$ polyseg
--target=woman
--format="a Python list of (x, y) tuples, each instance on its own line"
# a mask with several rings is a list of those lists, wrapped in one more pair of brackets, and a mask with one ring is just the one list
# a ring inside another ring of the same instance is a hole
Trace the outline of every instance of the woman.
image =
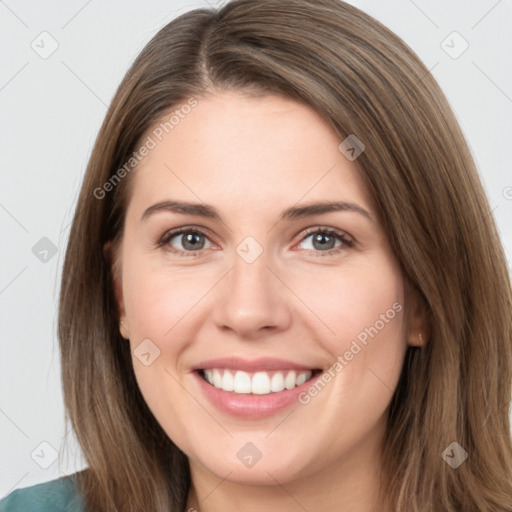
[(363, 511), (503, 511), (512, 509), (512, 452), (508, 415), (512, 361), (511, 288), (502, 247), (467, 144), (441, 90), (415, 54), (394, 34), (360, 10), (336, 0), (236, 0), (217, 11), (190, 11), (167, 25), (149, 42), (120, 85), (100, 132), (87, 169), (71, 231), (62, 278), (59, 324), (65, 406), (89, 467), (73, 476), (11, 493), (0, 510), (25, 510), (28, 502), (36, 509), (106, 511), (352, 510)]

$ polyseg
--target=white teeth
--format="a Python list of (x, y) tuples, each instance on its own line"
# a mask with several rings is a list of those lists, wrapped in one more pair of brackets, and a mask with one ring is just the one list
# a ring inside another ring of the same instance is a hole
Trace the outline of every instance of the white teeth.
[[(233, 391), (236, 393), (251, 393), (251, 378), (249, 374), (241, 371), (237, 371), (235, 375), (234, 382), (234, 387)], [(215, 386), (218, 387), (220, 386)]]
[(296, 375), (295, 371), (290, 371), (286, 377), (284, 381), (284, 382), (286, 389), (291, 389), (295, 387), (296, 383)]
[(263, 371), (252, 373), (215, 368), (204, 370), (204, 376), (207, 381), (216, 388), (242, 394), (249, 394), (249, 393), (261, 395), (288, 390), (303, 384), (312, 377), (312, 370), (297, 372), (293, 370), (286, 371), (276, 371), (270, 378), (269, 373)]
[(271, 391), (274, 392), (279, 392), (285, 390), (284, 377), (282, 372), (276, 372), (273, 376), (271, 380)]
[(228, 371), (224, 371), (223, 377), (222, 380), (222, 384), (220, 388), (226, 391), (233, 391), (234, 389), (234, 379), (232, 374)]
[(213, 385), (218, 388), (220, 388), (222, 384), (222, 378), (219, 370), (217, 369), (213, 369)]
[(266, 394), (270, 393), (270, 380), (268, 374), (264, 372), (258, 372), (253, 375), (252, 381), (251, 392), (254, 394)]
[(213, 385), (214, 384), (213, 377), (213, 371), (208, 369), (209, 370), (204, 370), (204, 374), (205, 378), (209, 383)]
[(303, 373), (299, 373), (296, 379), (296, 385), (298, 386), (303, 384), (307, 379), (307, 372), (301, 372)]

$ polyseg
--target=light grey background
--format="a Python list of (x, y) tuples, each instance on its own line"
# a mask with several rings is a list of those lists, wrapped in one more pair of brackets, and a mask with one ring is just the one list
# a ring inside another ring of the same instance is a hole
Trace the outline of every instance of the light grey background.
[[(61, 0), (50, 2), (0, 0), (0, 33), (2, 52), (0, 71), (1, 131), (0, 169), (2, 184), (0, 191), (0, 221), (2, 236), (2, 264), (0, 269), (1, 349), (0, 428), (0, 497), (13, 490), (56, 478), (85, 467), (73, 438), (68, 451), (62, 451), (65, 429), (56, 333), (56, 308), (61, 267), (71, 218), (85, 166), (107, 106), (130, 63), (156, 31), (179, 14), (196, 7), (208, 7), (206, 0), (192, 2), (152, 0), (138, 1)], [(509, 261), (512, 255), (512, 65), (512, 0), (432, 0), (353, 0), (349, 2), (372, 15), (397, 33), (416, 51), (439, 82), (454, 109), (472, 149), (498, 223)], [(59, 47), (48, 57), (53, 44)], [(470, 46), (459, 56), (466, 43)]]

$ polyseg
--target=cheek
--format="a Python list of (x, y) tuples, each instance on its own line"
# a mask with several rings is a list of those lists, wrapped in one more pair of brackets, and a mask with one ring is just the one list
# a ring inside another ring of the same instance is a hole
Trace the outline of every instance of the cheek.
[[(123, 266), (124, 293), (126, 313), (130, 330), (130, 342), (135, 375), (141, 392), (148, 406), (171, 439), (188, 440), (187, 427), (183, 422), (183, 417), (197, 406), (183, 387), (182, 382), (184, 368), (180, 368), (181, 355), (195, 336), (194, 307), (205, 292), (200, 273), (183, 273), (170, 271), (161, 265), (157, 266), (143, 256), (138, 258), (133, 258)], [(158, 355), (148, 366), (136, 355), (149, 352), (152, 359), (155, 350)], [(137, 348), (145, 346), (144, 351)]]
[[(404, 320), (404, 298), (403, 279), (397, 268), (382, 262), (362, 268), (351, 268), (315, 281), (315, 285), (308, 288), (308, 306), (318, 315), (309, 322), (310, 328), (319, 334), (316, 341), (332, 356), (332, 365), (324, 374), (324, 383), (313, 384), (301, 397), (301, 402), (308, 411), (309, 416), (325, 426), (326, 436), (333, 439), (331, 449), (345, 450), (347, 439), (356, 440), (382, 417), (399, 379), (406, 347)], [(344, 425), (345, 436), (339, 437), (339, 425)], [(306, 286), (299, 293), (306, 294)], [(332, 455), (325, 453), (326, 459)]]
[(368, 404), (388, 399), (389, 391), (397, 385), (406, 348), (404, 313), (404, 292), (402, 275), (396, 267), (382, 259), (364, 267), (345, 268), (314, 280), (314, 285), (304, 286), (297, 294), (308, 298), (307, 306), (316, 314), (302, 317), (309, 318), (309, 329), (317, 335), (316, 341), (332, 358), (332, 363), (339, 362), (332, 372), (334, 379), (333, 393), (341, 403), (357, 409), (357, 402), (361, 407), (359, 413), (363, 417)]
[[(165, 265), (158, 265), (139, 257), (125, 266), (123, 274), (125, 307), (130, 326), (130, 333), (136, 336), (146, 338), (153, 338), (164, 341), (173, 337), (173, 331), (178, 325), (181, 330), (187, 323), (188, 315), (193, 315), (193, 310), (204, 293), (205, 281), (201, 276), (201, 272), (178, 272), (174, 270), (166, 269)], [(180, 345), (173, 342), (173, 346), (177, 351)]]
[(314, 276), (313, 278), (296, 286), (298, 296), (307, 297), (306, 305), (317, 316), (317, 326), (328, 328), (328, 334), (323, 337), (324, 341), (330, 344), (333, 349), (345, 347), (347, 340), (359, 338), (363, 343), (369, 330), (375, 334), (374, 327), (380, 332), (389, 334), (393, 333), (397, 339), (401, 339), (403, 334), (403, 281), (401, 275), (395, 267), (386, 263), (375, 262), (374, 264), (348, 268), (342, 268)]

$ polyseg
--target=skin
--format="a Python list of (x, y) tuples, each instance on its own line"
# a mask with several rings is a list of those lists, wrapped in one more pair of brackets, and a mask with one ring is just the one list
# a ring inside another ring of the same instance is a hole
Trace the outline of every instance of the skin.
[[(311, 108), (278, 96), (250, 97), (241, 93), (223, 91), (198, 98), (198, 105), (148, 154), (131, 177), (133, 187), (126, 214), (124, 236), (115, 257), (115, 287), (121, 318), (121, 332), (134, 350), (147, 338), (160, 350), (160, 355), (147, 367), (134, 355), (133, 363), (140, 390), (157, 420), (190, 460), (192, 484), (187, 507), (203, 511), (316, 511), (325, 510), (370, 511), (376, 503), (381, 464), (380, 453), (387, 409), (399, 377), (407, 345), (421, 345), (422, 316), (414, 300), (405, 297), (403, 276), (377, 215), (375, 205), (355, 161), (349, 161), (338, 149), (341, 139)], [(190, 367), (206, 359), (228, 356), (282, 358), (326, 370), (349, 349), (353, 340), (397, 302), (403, 307), (306, 406), (298, 403), (268, 418), (246, 420), (219, 411), (202, 395)], [(331, 212), (280, 222), (280, 212), (291, 206), (327, 200), (353, 202), (368, 212), (374, 220), (354, 211)], [(144, 211), (152, 205), (169, 199), (210, 204), (220, 212), (223, 221), (162, 210), (141, 221)], [(326, 227), (347, 235), (353, 243), (351, 247), (335, 238), (336, 253), (326, 255), (305, 229)], [(162, 247), (157, 244), (165, 233), (181, 226), (205, 232), (203, 250), (190, 250), (179, 234)], [(235, 248), (251, 235), (264, 251), (252, 264), (240, 257)], [(249, 469), (235, 455), (249, 441), (263, 454), (260, 460)]]

